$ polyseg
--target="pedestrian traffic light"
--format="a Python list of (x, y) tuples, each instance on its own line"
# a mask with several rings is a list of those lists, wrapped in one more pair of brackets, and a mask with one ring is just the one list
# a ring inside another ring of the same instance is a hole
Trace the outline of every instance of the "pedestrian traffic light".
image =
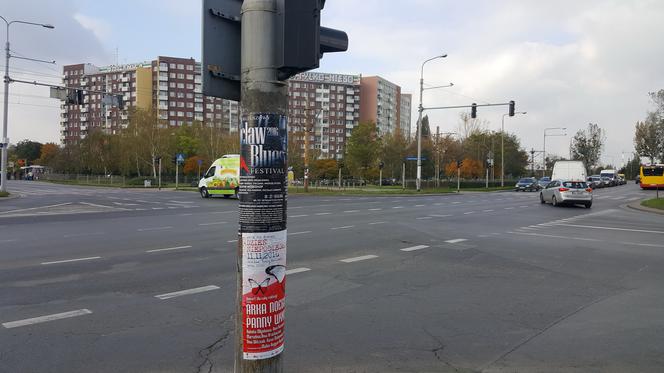
[(512, 117), (515, 115), (515, 101), (511, 100), (509, 103), (509, 116)]
[(463, 164), (463, 160), (457, 160), (457, 168), (461, 168)]
[(471, 106), (471, 118), (475, 119), (477, 116), (477, 104), (475, 103), (474, 102)]
[(379, 164), (379, 168), (381, 171), (384, 167), (384, 163), (382, 160)]

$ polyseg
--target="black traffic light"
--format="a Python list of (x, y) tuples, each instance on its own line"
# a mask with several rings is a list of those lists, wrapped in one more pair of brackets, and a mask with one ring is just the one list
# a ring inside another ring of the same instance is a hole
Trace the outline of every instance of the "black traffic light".
[(477, 104), (475, 103), (474, 102), (471, 106), (471, 118), (475, 119), (476, 117), (477, 119)]
[(67, 101), (66, 99), (67, 104), (78, 105), (82, 105), (84, 100), (83, 95), (83, 90), (75, 89), (70, 89), (68, 92), (67, 97)]
[(509, 112), (508, 112), (510, 117), (513, 117), (515, 114), (515, 101), (511, 100), (509, 103)]
[(379, 168), (381, 171), (384, 167), (384, 163), (385, 162), (381, 161), (379, 163)]
[(457, 160), (457, 168), (461, 168), (463, 164), (463, 160)]

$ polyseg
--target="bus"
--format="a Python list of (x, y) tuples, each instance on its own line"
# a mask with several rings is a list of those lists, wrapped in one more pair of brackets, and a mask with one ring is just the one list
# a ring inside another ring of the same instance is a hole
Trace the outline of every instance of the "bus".
[(640, 169), (640, 185), (642, 189), (664, 189), (664, 164), (648, 165), (642, 165)]

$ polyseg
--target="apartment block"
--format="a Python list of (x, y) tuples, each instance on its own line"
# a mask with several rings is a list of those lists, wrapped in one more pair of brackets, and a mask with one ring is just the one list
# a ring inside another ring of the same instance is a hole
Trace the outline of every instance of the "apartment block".
[(402, 121), (401, 112), (401, 87), (381, 77), (375, 76), (361, 78), (360, 99), (362, 103), (360, 114), (360, 121), (365, 122), (371, 121), (376, 124), (379, 135), (390, 133), (394, 131), (402, 131), (401, 126)]
[(402, 134), (406, 139), (410, 138), (410, 134), (412, 113), (412, 94), (401, 94), (400, 107), (400, 129), (402, 132)]

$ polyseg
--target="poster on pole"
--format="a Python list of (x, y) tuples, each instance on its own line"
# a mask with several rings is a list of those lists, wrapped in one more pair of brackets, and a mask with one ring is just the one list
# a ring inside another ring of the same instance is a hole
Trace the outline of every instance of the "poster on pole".
[(287, 123), (286, 115), (257, 113), (250, 116), (248, 120), (243, 121), (240, 131), (241, 148), (240, 167), (239, 213), (242, 253), (242, 321), (243, 359), (254, 360), (271, 358), (281, 353), (284, 347), (284, 327), (287, 235), (286, 224), (287, 190)]

